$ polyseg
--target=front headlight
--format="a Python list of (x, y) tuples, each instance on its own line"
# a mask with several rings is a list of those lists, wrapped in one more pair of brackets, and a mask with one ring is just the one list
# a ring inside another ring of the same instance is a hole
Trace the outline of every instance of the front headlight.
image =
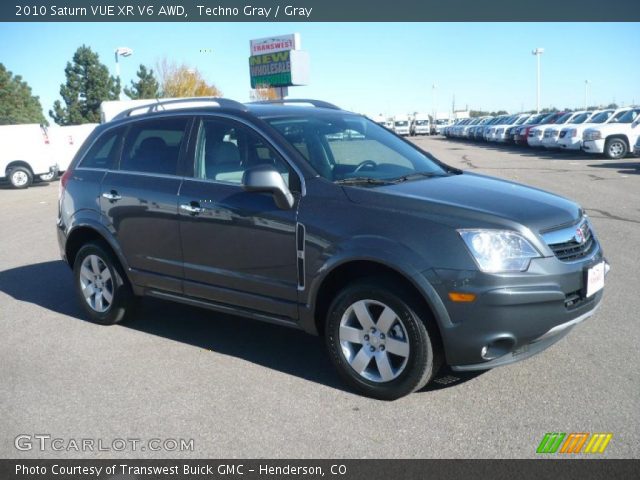
[(457, 230), (479, 267), (482, 271), (490, 273), (515, 272), (528, 270), (531, 258), (536, 258), (542, 255), (521, 235), (517, 232), (504, 230), (471, 229)]
[(598, 130), (586, 130), (583, 134), (583, 140), (597, 140), (602, 138), (602, 133)]

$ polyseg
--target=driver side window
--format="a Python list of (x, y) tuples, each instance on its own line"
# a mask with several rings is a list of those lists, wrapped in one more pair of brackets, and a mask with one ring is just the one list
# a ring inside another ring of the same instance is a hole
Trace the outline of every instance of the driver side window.
[(209, 119), (201, 121), (198, 132), (195, 156), (194, 177), (205, 180), (241, 185), (244, 172), (249, 168), (265, 164), (274, 166), (288, 184), (291, 177), (296, 177), (290, 174), (290, 167), (259, 135), (238, 123), (219, 119), (213, 120)]

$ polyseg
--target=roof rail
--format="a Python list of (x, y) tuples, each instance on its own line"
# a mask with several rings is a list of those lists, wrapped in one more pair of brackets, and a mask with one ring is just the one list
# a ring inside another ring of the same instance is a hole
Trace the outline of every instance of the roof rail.
[(277, 100), (264, 100), (258, 101), (248, 102), (248, 104), (278, 104), (282, 105), (289, 104), (309, 104), (315, 107), (332, 109), (337, 110), (342, 110), (337, 106), (325, 101), (310, 99), (281, 99)]
[(190, 98), (185, 98), (166, 100), (161, 100), (159, 99), (155, 102), (130, 108), (114, 116), (112, 120), (117, 120), (129, 117), (135, 112), (142, 110), (141, 114), (162, 111), (166, 110), (165, 105), (172, 105), (194, 103), (201, 103), (210, 102), (214, 106), (225, 108), (247, 111), (247, 107), (241, 103), (230, 99), (214, 97), (188, 97)]

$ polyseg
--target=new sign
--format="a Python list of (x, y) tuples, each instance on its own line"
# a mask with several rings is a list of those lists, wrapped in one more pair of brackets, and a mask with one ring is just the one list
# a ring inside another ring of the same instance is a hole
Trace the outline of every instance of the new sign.
[(251, 41), (252, 52), (259, 51), (265, 52), (252, 55), (249, 59), (251, 88), (283, 87), (309, 84), (309, 56), (307, 52), (300, 50), (288, 48), (292, 45), (296, 46), (300, 44), (297, 33), (292, 35)]

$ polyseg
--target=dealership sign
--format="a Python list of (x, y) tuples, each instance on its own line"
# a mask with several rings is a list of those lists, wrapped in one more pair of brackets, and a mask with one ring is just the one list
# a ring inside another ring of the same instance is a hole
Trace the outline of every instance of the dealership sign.
[(251, 56), (269, 53), (292, 50), (299, 50), (301, 47), (300, 37), (299, 33), (256, 39), (250, 41), (250, 52)]
[(299, 34), (265, 38), (251, 41), (251, 50), (252, 54), (249, 58), (251, 88), (278, 87), (284, 87), (300, 85), (305, 85), (309, 83), (309, 56), (307, 52), (297, 49), (300, 45)]

